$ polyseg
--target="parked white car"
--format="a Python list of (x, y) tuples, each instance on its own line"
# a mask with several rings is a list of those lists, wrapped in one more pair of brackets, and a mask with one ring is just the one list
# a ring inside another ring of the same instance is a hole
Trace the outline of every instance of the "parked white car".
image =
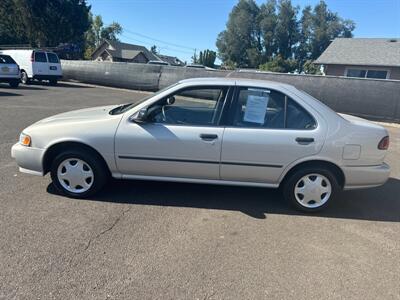
[(256, 186), (275, 188), (282, 187), (286, 199), (299, 209), (312, 212), (324, 208), (342, 188), (346, 190), (379, 186), (386, 182), (391, 169), (384, 162), (389, 142), (387, 129), (362, 119), (346, 115), (339, 115), (314, 98), (290, 85), (275, 82), (235, 79), (207, 78), (184, 80), (137, 103), (91, 108), (65, 113), (44, 119), (23, 130), (19, 142), (12, 147), (12, 155), (23, 172), (40, 175), (50, 172), (54, 185), (67, 196), (78, 198), (88, 197), (101, 189), (109, 176), (120, 179), (139, 179), (202, 183)]
[(17, 64), (10, 56), (6, 55), (0, 54), (0, 82), (5, 82), (9, 83), (10, 87), (17, 88), (20, 82), (20, 70), (18, 65)]
[(60, 62), (58, 57), (55, 53), (42, 50), (23, 50), (21, 49), (13, 50), (2, 50), (1, 53), (6, 54), (10, 56), (17, 62), (20, 67), (21, 71), (21, 81), (25, 84), (29, 84), (33, 80), (48, 80), (51, 85), (56, 85), (58, 80), (62, 78), (62, 71)]

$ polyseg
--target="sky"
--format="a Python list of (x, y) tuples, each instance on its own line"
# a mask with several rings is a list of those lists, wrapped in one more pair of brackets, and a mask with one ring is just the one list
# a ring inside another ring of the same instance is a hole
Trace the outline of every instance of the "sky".
[[(115, 21), (121, 24), (124, 30), (119, 39), (123, 42), (145, 45), (148, 49), (155, 44), (161, 54), (176, 56), (182, 60), (190, 62), (196, 48), (198, 54), (199, 50), (209, 49), (216, 50), (215, 42), (219, 33), (225, 29), (229, 14), (237, 0), (108, 0), (87, 0), (92, 7), (92, 14), (101, 15), (105, 24)], [(354, 37), (400, 37), (400, 0), (325, 0), (330, 10), (338, 13), (343, 19), (352, 19), (357, 24), (354, 33)], [(307, 5), (315, 5), (320, 0), (292, 0), (293, 5), (299, 5), (300, 9)], [(255, 0), (259, 4), (266, 2), (261, 0)]]

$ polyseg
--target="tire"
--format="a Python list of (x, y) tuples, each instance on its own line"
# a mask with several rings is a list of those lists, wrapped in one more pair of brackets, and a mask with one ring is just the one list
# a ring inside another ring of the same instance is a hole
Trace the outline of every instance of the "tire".
[(16, 80), (14, 81), (9, 82), (10, 87), (14, 88), (18, 88), (20, 82)]
[(103, 188), (109, 176), (107, 168), (102, 160), (98, 155), (85, 150), (67, 150), (56, 156), (52, 163), (51, 170), (51, 176), (54, 186), (63, 194), (72, 198), (86, 198), (95, 194)]
[(58, 81), (55, 79), (51, 79), (53, 80), (49, 80), (49, 84), (52, 86), (58, 85), (57, 84)]
[(21, 81), (22, 83), (27, 85), (30, 84), (31, 81), (28, 76), (26, 72), (25, 71), (21, 71)]
[(292, 174), (283, 184), (283, 193), (285, 200), (289, 202), (292, 206), (298, 210), (309, 213), (312, 213), (320, 211), (326, 208), (331, 203), (337, 195), (340, 189), (337, 179), (332, 172), (324, 168), (317, 168), (307, 168), (301, 169)]

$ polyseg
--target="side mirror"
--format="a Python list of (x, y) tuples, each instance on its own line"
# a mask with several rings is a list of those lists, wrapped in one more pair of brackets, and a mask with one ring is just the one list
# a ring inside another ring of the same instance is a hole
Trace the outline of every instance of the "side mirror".
[(130, 118), (130, 120), (136, 123), (145, 123), (147, 119), (148, 115), (148, 113), (147, 108), (143, 108), (138, 111), (140, 112), (138, 112)]
[(175, 97), (173, 96), (171, 96), (167, 98), (166, 103), (167, 105), (171, 105), (175, 103)]

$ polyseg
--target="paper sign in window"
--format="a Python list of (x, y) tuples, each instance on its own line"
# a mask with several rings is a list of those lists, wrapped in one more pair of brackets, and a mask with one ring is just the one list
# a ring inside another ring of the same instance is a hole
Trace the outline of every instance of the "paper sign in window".
[(243, 121), (248, 122), (260, 124), (264, 124), (265, 120), (265, 116), (266, 114), (269, 97), (268, 96), (261, 96), (249, 95), (247, 99), (246, 108)]

